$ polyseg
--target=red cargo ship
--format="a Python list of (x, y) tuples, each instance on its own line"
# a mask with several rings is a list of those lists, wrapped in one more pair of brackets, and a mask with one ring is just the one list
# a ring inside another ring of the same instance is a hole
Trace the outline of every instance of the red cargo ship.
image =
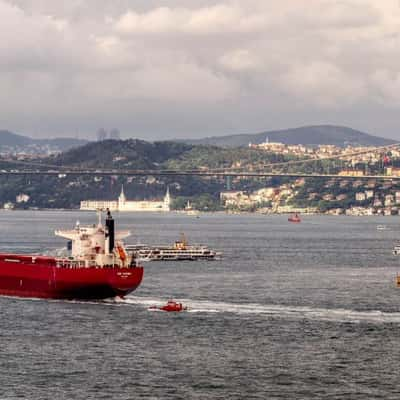
[(62, 258), (32, 255), (6, 254), (0, 254), (0, 295), (61, 299), (80, 299), (85, 300), (111, 298), (117, 296), (124, 296), (133, 291), (140, 285), (143, 277), (143, 267), (136, 265), (135, 259), (126, 252), (122, 240), (125, 237), (129, 236), (130, 232), (115, 232), (113, 218), (108, 210), (105, 227), (102, 225), (100, 212), (98, 225), (82, 227), (78, 222), (74, 230), (67, 231), (55, 231), (56, 235), (69, 239), (71, 257)]

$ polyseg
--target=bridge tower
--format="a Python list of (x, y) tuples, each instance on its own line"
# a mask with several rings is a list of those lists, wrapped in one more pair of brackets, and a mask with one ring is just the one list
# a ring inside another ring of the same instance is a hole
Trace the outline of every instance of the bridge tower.
[(226, 179), (226, 189), (227, 191), (231, 191), (232, 189), (232, 176), (227, 176)]

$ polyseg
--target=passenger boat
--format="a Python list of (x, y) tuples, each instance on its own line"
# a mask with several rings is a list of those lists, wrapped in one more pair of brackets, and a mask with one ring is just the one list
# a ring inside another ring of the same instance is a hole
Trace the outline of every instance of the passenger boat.
[(187, 309), (187, 307), (182, 305), (182, 303), (175, 302), (174, 300), (169, 300), (166, 305), (161, 306), (157, 306), (155, 305), (148, 308), (151, 310), (157, 310), (169, 312), (177, 312), (186, 311)]
[(143, 261), (183, 261), (206, 260), (217, 260), (222, 254), (210, 249), (206, 246), (200, 245), (189, 245), (184, 235), (182, 233), (181, 239), (175, 242), (172, 246), (160, 245), (152, 246), (139, 244), (126, 246), (126, 250), (139, 259)]
[(110, 298), (118, 296), (122, 297), (135, 290), (141, 283), (143, 276), (143, 267), (137, 265), (135, 259), (125, 249), (122, 239), (129, 236), (129, 232), (116, 232), (114, 220), (108, 210), (105, 225), (103, 227), (100, 211), (98, 225), (81, 226), (78, 222), (73, 230), (59, 230), (55, 232), (56, 235), (67, 239), (72, 254), (68, 257), (53, 257), (42, 255), (0, 254), (0, 295), (61, 299), (81, 299), (85, 300)]
[(298, 213), (295, 213), (294, 217), (293, 215), (288, 218), (288, 221), (291, 222), (296, 223), (300, 223), (301, 221), (300, 217), (299, 217)]

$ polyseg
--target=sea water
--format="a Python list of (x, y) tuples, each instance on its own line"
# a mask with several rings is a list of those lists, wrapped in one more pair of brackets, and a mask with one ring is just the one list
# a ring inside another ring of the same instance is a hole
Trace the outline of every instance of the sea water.
[[(171, 244), (184, 232), (189, 243), (206, 245), (224, 253), (221, 261), (171, 262), (146, 263), (144, 280), (139, 288), (125, 299), (94, 302), (36, 300), (0, 297), (0, 399), (319, 399), (400, 399), (400, 388), (398, 367), (400, 358), (400, 290), (395, 285), (395, 277), (400, 268), (400, 258), (393, 256), (391, 250), (400, 236), (400, 217), (348, 217), (304, 216), (301, 224), (290, 224), (285, 216), (201, 214), (199, 218), (182, 214), (114, 214), (118, 228), (132, 230), (130, 243)], [(72, 228), (78, 219), (82, 225), (96, 222), (95, 213), (64, 211), (0, 211), (0, 252), (38, 253), (54, 253), (66, 246), (65, 240), (53, 236), (54, 229)], [(179, 300), (189, 307), (188, 312), (178, 314), (149, 311), (149, 306), (164, 303), (169, 299)], [(376, 226), (385, 223), (387, 230), (377, 230)]]

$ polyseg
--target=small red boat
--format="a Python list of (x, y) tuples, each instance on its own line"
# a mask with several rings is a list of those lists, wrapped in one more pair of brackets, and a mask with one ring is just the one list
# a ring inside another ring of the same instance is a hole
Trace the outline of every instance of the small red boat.
[(288, 218), (288, 221), (291, 222), (296, 223), (300, 223), (301, 221), (301, 220), (298, 214), (296, 213), (295, 215)]
[(169, 312), (179, 312), (187, 310), (187, 307), (182, 305), (182, 303), (179, 303), (172, 300), (169, 300), (166, 305), (160, 306), (152, 306), (148, 309), (164, 311)]

